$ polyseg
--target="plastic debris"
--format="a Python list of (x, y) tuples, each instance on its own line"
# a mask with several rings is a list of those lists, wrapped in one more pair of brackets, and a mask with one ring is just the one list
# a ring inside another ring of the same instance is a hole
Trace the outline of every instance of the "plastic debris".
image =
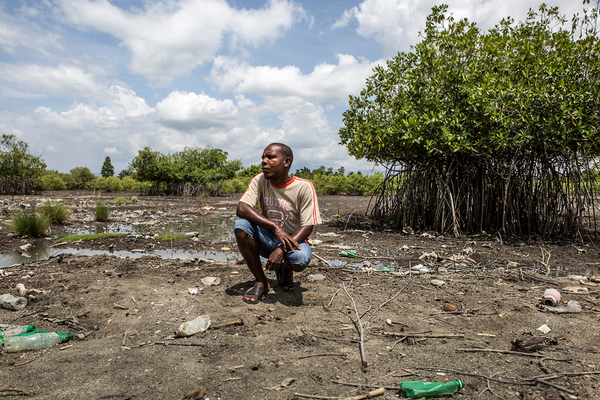
[(220, 279), (219, 277), (205, 277), (201, 279), (202, 284), (203, 284), (206, 286), (214, 286), (219, 285), (221, 280)]
[(538, 330), (545, 334), (549, 333), (552, 330), (545, 324), (536, 329)]

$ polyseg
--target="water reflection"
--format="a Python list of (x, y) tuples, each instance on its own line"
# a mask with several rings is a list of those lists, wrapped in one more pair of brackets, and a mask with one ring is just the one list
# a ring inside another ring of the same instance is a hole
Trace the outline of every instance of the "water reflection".
[(230, 252), (216, 251), (212, 250), (208, 251), (165, 250), (131, 251), (123, 251), (95, 250), (82, 248), (64, 247), (53, 247), (47, 242), (41, 242), (31, 247), (25, 255), (15, 251), (4, 255), (0, 255), (0, 268), (10, 266), (16, 264), (26, 264), (35, 261), (48, 259), (53, 256), (57, 256), (60, 254), (73, 254), (90, 256), (99, 255), (112, 255), (123, 258), (140, 258), (146, 256), (151, 256), (164, 259), (181, 259), (185, 260), (200, 259), (213, 260), (219, 262), (235, 263), (242, 255)]

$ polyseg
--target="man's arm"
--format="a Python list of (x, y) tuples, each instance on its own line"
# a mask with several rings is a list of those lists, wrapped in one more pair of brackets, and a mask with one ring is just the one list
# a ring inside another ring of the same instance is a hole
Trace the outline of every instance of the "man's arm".
[[(301, 249), (298, 243), (306, 239), (311, 232), (306, 233), (304, 237), (302, 237), (302, 229), (307, 227), (302, 227), (291, 235), (289, 234), (278, 224), (259, 213), (247, 203), (240, 201), (238, 204), (236, 215), (240, 218), (245, 219), (257, 225), (270, 230), (273, 231), (278, 240), (282, 243), (283, 249), (285, 251), (294, 251), (294, 247)], [(312, 231), (312, 225), (309, 230)], [(298, 237), (299, 241), (295, 238)]]

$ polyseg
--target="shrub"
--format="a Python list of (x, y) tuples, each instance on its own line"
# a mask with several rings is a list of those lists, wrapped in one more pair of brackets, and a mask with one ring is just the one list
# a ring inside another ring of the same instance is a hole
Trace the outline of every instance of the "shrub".
[(56, 223), (61, 223), (65, 221), (69, 217), (71, 210), (64, 205), (55, 202), (49, 201), (43, 204), (41, 208), (41, 213), (48, 218), (51, 222)]
[(117, 196), (115, 200), (115, 203), (120, 204), (127, 204), (132, 201), (129, 198), (121, 196)]
[(94, 211), (95, 219), (98, 221), (104, 222), (108, 221), (109, 217), (109, 209), (107, 205), (100, 201), (97, 201), (95, 207)]
[(66, 190), (67, 186), (66, 182), (60, 177), (56, 175), (52, 174), (47, 174), (40, 177), (36, 182), (37, 187), (42, 191), (59, 190)]
[(22, 235), (33, 236), (39, 236), (44, 234), (49, 227), (51, 223), (50, 219), (43, 214), (29, 211), (18, 211), (11, 215), (10, 219), (7, 223), (8, 227)]

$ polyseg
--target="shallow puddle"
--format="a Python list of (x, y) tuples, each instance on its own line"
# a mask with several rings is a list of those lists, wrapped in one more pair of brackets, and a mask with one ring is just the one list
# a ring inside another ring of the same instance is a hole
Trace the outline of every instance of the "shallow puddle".
[(219, 262), (235, 263), (237, 258), (241, 258), (241, 255), (236, 253), (211, 250), (206, 251), (166, 250), (116, 251), (102, 250), (95, 250), (82, 248), (62, 247), (51, 247), (50, 242), (43, 242), (35, 245), (24, 254), (15, 251), (4, 255), (0, 255), (0, 268), (10, 266), (16, 264), (26, 264), (35, 261), (44, 260), (64, 254), (83, 255), (89, 256), (98, 255), (112, 255), (123, 258), (140, 258), (146, 256), (150, 256), (165, 259), (178, 259), (189, 260), (196, 259), (213, 260)]

